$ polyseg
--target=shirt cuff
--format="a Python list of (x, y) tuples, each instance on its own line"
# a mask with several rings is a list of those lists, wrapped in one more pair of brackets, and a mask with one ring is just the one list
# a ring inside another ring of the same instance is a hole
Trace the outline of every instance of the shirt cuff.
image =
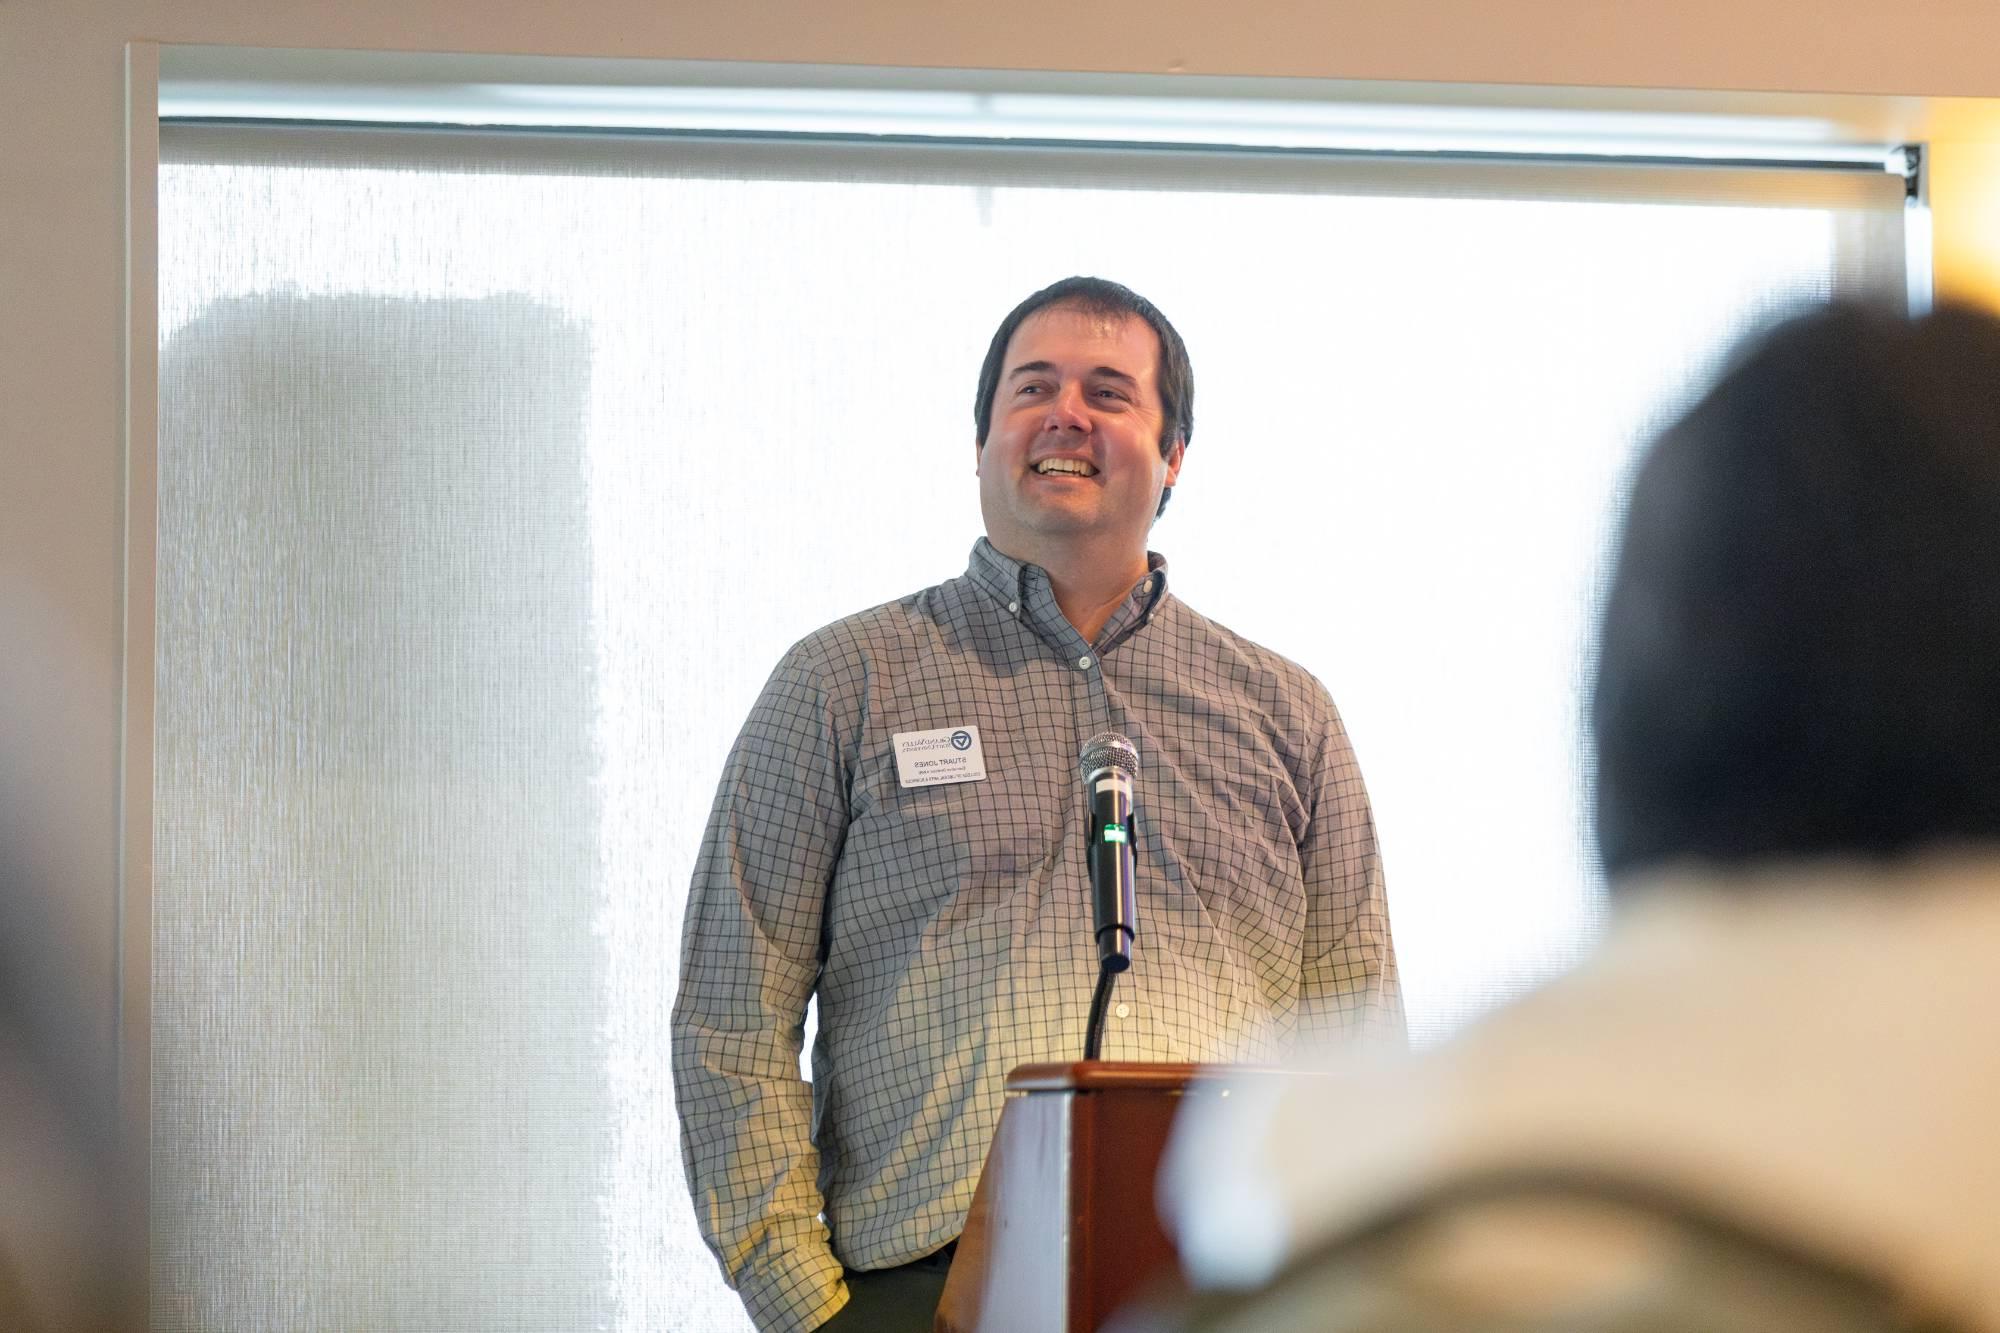
[(772, 1265), (743, 1274), (737, 1290), (759, 1333), (809, 1333), (834, 1316), (849, 1301), (841, 1264), (823, 1247), (816, 1252), (788, 1254)]

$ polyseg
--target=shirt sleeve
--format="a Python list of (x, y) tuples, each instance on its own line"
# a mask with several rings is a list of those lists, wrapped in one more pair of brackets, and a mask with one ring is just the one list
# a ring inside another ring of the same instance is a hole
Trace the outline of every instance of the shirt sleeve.
[(847, 822), (846, 776), (826, 696), (808, 653), (794, 648), (767, 683), (729, 756), (698, 856), (685, 915), (678, 994), (672, 1018), (673, 1070), (685, 1169), (701, 1232), (760, 1330), (788, 1333), (816, 1328), (846, 1303), (841, 1265), (831, 1252), (817, 1180), (818, 1156), (811, 1138), (812, 1096), (799, 1068), (805, 1010), (820, 970), (822, 918), (828, 883), (839, 858)]
[(1365, 785), (1345, 729), (1329, 698), (1325, 700), (1325, 725), (1310, 781), (1313, 803), (1300, 854), (1307, 904), (1300, 1006), (1300, 1032), (1308, 1041), (1323, 1044), (1358, 1036), (1401, 1043), (1407, 1039), (1379, 846)]

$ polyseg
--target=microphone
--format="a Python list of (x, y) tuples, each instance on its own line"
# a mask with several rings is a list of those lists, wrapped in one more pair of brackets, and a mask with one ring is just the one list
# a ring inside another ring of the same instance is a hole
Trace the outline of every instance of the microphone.
[(1107, 732), (1090, 737), (1081, 750), (1081, 769), (1089, 801), (1088, 856), (1092, 888), (1094, 929), (1102, 972), (1122, 972), (1130, 967), (1132, 943), (1136, 937), (1136, 907), (1134, 877), (1134, 781), (1140, 768), (1135, 744), (1123, 735)]

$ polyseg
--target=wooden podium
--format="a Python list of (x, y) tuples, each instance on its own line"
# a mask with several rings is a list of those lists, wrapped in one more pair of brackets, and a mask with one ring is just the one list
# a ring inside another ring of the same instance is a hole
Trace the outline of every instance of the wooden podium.
[(1232, 1081), (1264, 1072), (1180, 1064), (1081, 1062), (1021, 1066), (1006, 1078), (1007, 1099), (961, 1236), (935, 1325), (939, 1333), (1082, 1333), (1097, 1329), (1134, 1295), (1182, 1286), (1177, 1252), (1158, 1221), (1154, 1199), (1157, 1170), (1173, 1117), (1186, 1096), (1223, 1093)]

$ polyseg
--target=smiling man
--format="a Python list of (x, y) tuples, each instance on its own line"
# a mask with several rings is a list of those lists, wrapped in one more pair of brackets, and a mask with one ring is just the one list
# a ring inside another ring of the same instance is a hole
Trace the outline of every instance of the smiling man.
[[(1180, 472), (1192, 428), (1192, 371), (1179, 333), (1151, 303), (1111, 281), (1072, 277), (1032, 295), (1006, 317), (993, 337), (975, 394), (975, 455), (985, 529), (964, 576), (832, 624), (796, 644), (774, 672), (729, 756), (690, 889), (674, 1028), (674, 1067), (687, 1173), (702, 1231), (760, 1329), (928, 1329), (1002, 1102), (1004, 1075), (1018, 1064), (1076, 1058), (1097, 970), (1077, 759), (1086, 738), (1110, 730), (1133, 738), (1141, 757), (1136, 845), (1140, 937), (1104, 1037), (1104, 1056), (1124, 1060), (1277, 1060), (1296, 1043), (1403, 1024), (1379, 858), (1362, 780), (1332, 701), (1310, 673), (1197, 614), (1167, 592), (1167, 564), (1146, 542)], [(820, 1000), (810, 1085), (797, 1075), (805, 1005)]]

